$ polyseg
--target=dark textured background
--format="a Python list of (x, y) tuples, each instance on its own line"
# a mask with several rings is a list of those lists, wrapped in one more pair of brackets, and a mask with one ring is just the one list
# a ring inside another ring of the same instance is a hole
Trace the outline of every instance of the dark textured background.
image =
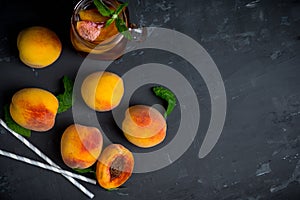
[[(221, 137), (212, 152), (202, 160), (197, 156), (209, 118), (210, 99), (202, 79), (192, 74), (186, 62), (170, 55), (148, 51), (140, 51), (128, 56), (135, 63), (156, 60), (174, 67), (185, 75), (195, 89), (199, 99), (200, 107), (204, 109), (200, 123), (201, 127), (196, 139), (185, 154), (173, 164), (161, 170), (144, 174), (134, 174), (121, 190), (106, 192), (98, 186), (82, 183), (95, 194), (95, 199), (184, 199), (261, 200), (266, 199), (279, 200), (293, 200), (300, 199), (300, 49), (300, 0), (258, 0), (253, 2), (245, 0), (192, 0), (188, 1), (176, 0), (157, 1), (153, 0), (129, 0), (130, 21), (140, 25), (170, 28), (182, 32), (200, 43), (212, 57), (220, 70), (227, 91), (228, 109), (225, 125)], [(83, 59), (72, 48), (69, 38), (69, 22), (73, 6), (76, 1), (15, 1), (1, 0), (0, 20), (2, 24), (0, 31), (0, 108), (9, 101), (12, 94), (23, 87), (38, 86), (57, 93), (61, 90), (60, 80), (64, 74), (74, 78)], [(60, 175), (6, 158), (0, 156), (0, 199), (88, 199), (84, 195)], [(39, 70), (33, 70), (20, 62), (16, 46), (17, 33), (24, 28), (33, 25), (42, 25), (50, 28), (57, 33), (63, 44), (63, 50), (59, 59), (50, 67)], [(59, 146), (60, 137), (66, 126), (72, 123), (72, 113), (69, 111), (57, 116), (57, 123), (53, 129), (45, 133), (33, 133), (29, 140), (37, 146), (59, 165), (66, 169), (60, 157)], [(1, 127), (0, 148), (35, 159), (41, 160)], [(138, 90), (132, 98), (132, 102), (155, 103), (146, 85)], [(176, 130), (178, 107), (169, 119), (170, 128)], [(112, 115), (108, 113), (99, 116), (99, 120), (109, 124)], [(112, 139), (122, 143), (135, 152), (134, 147), (121, 138)], [(116, 62), (112, 70), (123, 70), (122, 59)], [(173, 138), (170, 132), (165, 144)], [(1, 109), (0, 116), (4, 117)]]

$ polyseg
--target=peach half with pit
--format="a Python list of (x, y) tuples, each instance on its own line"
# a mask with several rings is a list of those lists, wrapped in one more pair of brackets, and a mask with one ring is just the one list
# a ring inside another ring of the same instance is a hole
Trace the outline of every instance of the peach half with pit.
[(134, 165), (134, 158), (132, 153), (126, 148), (120, 144), (109, 144), (103, 151), (100, 156), (96, 166), (96, 177), (98, 182), (100, 186), (106, 189), (111, 189), (116, 188), (124, 184), (131, 176), (133, 171)]

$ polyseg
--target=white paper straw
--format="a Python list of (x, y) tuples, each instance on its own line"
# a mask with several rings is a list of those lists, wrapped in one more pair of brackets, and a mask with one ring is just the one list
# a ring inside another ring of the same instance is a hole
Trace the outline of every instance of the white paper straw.
[[(14, 136), (18, 139), (30, 149), (43, 159), (49, 164), (59, 169), (62, 169), (57, 165), (49, 158), (37, 148), (32, 144), (25, 138), (19, 134), (10, 129), (2, 119), (0, 119), (0, 124), (6, 129)], [(73, 178), (68, 176), (64, 174), (61, 174), (66, 178), (75, 186), (79, 189), (90, 198), (93, 198), (94, 196), (95, 195), (88, 190), (82, 185)]]
[(2, 155), (19, 161), (23, 162), (45, 169), (58, 173), (64, 174), (69, 176), (89, 183), (96, 184), (96, 181), (93, 179), (88, 178), (84, 176), (77, 174), (61, 169), (45, 164), (41, 162), (24, 157), (10, 152), (5, 151), (0, 149), (0, 155)]

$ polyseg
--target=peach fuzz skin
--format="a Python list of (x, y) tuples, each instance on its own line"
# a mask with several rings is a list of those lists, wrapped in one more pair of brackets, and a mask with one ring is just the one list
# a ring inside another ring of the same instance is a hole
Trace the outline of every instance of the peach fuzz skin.
[(120, 144), (111, 144), (105, 148), (101, 154), (97, 163), (96, 170), (96, 177), (99, 184), (102, 188), (109, 189), (116, 188), (124, 184), (129, 178), (132, 174), (134, 166), (134, 159), (133, 155), (130, 151)]
[(144, 105), (136, 105), (128, 108), (125, 113), (125, 117), (122, 123), (122, 129), (124, 134), (128, 141), (135, 145), (139, 147), (146, 148), (152, 147), (157, 145), (163, 141), (166, 135), (166, 131), (167, 127), (166, 121), (159, 111), (152, 107)]
[(13, 95), (12, 100), (10, 106), (10, 113), (12, 118), (16, 123), (25, 128), (31, 130), (41, 132), (50, 130), (54, 125), (58, 107), (59, 105), (57, 98), (50, 92), (43, 89), (37, 88), (25, 88), (20, 90)]
[(124, 92), (124, 87), (123, 80), (116, 74), (110, 72), (102, 71), (98, 71), (100, 72), (95, 72), (87, 76), (84, 80), (81, 87), (81, 94), (84, 101), (91, 109), (102, 112), (111, 110), (118, 106), (123, 96)]
[(64, 162), (69, 168), (83, 169), (87, 168), (93, 165), (97, 160), (102, 150), (103, 140), (102, 133), (95, 127), (86, 126), (78, 124), (72, 124), (66, 128), (61, 138), (61, 155)]
[(34, 26), (23, 29), (18, 35), (17, 40), (17, 46), (19, 53), (19, 57), (22, 62), (26, 65), (33, 68), (43, 68), (48, 66), (55, 62), (59, 57), (61, 53), (62, 49), (62, 44), (59, 38), (56, 33), (48, 28), (40, 26)]

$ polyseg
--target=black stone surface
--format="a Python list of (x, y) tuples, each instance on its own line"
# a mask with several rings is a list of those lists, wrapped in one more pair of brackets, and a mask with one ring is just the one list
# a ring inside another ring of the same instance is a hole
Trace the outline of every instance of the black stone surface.
[[(227, 96), (227, 116), (221, 136), (213, 150), (203, 159), (198, 159), (198, 154), (210, 116), (210, 99), (204, 83), (200, 76), (195, 75), (186, 62), (173, 57), (144, 50), (128, 56), (128, 60), (135, 64), (153, 60), (170, 65), (186, 76), (198, 96), (200, 108), (205, 111), (201, 116), (200, 128), (197, 136), (187, 151), (176, 161), (163, 169), (149, 173), (133, 174), (121, 189), (108, 192), (98, 186), (82, 183), (95, 194), (94, 199), (127, 199), (134, 200), (147, 199), (210, 200), (214, 199), (227, 200), (300, 200), (300, 50), (300, 0), (230, 0), (226, 1), (218, 0), (165, 0), (161, 1), (147, 0), (129, 0), (129, 7), (131, 22), (145, 26), (163, 27), (179, 31), (194, 39), (206, 49), (218, 67), (223, 79)], [(69, 35), (69, 21), (75, 1), (15, 1), (1, 0), (0, 5), (1, 9), (0, 16), (1, 25), (0, 36), (0, 107), (9, 102), (13, 93), (24, 87), (42, 87), (57, 94), (61, 89), (60, 80), (64, 74), (74, 78), (84, 58), (78, 55), (71, 46)], [(7, 158), (0, 156), (0, 199), (40, 199), (89, 199), (60, 175)], [(33, 70), (20, 62), (16, 45), (16, 38), (21, 29), (35, 25), (47, 26), (57, 33), (63, 43), (63, 50), (59, 59), (52, 65), (43, 69)], [(37, 146), (62, 168), (67, 169), (60, 156), (60, 138), (64, 129), (73, 122), (71, 110), (57, 116), (57, 121), (53, 129), (45, 133), (33, 132), (29, 140)], [(43, 161), (1, 127), (0, 148), (37, 160)], [(148, 85), (137, 90), (132, 98), (132, 103), (158, 103), (148, 90)], [(118, 131), (112, 122), (111, 113), (99, 114), (99, 121), (105, 123), (107, 130)], [(178, 106), (167, 122), (171, 124), (170, 129), (176, 131), (180, 115)], [(120, 137), (111, 137), (112, 141), (121, 142), (133, 151), (140, 151)], [(117, 60), (112, 70), (123, 74), (123, 60)], [(172, 140), (172, 132), (170, 131), (164, 144)], [(3, 117), (3, 110), (0, 108), (0, 116)]]

